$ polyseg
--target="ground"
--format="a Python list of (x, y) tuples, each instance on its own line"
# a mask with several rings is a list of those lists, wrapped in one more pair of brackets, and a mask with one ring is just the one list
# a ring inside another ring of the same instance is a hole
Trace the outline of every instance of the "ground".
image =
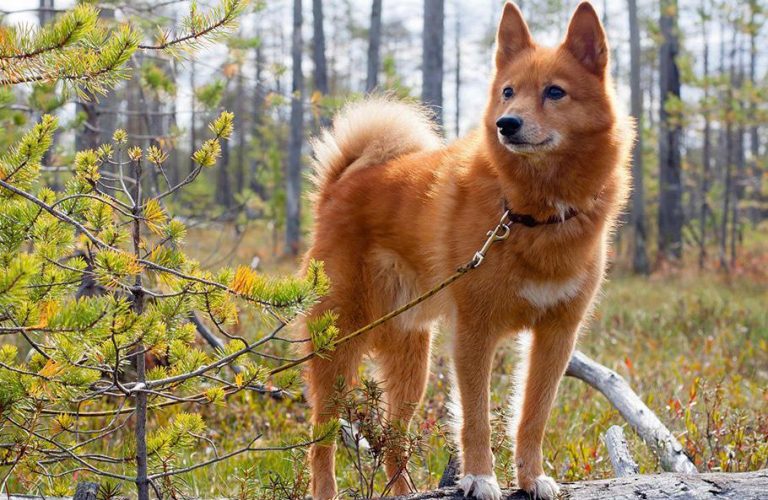
[[(632, 277), (618, 258), (612, 267), (601, 300), (578, 345), (586, 354), (620, 373), (678, 437), (700, 471), (750, 471), (768, 467), (768, 308), (768, 282), (764, 243), (752, 241), (742, 255), (744, 264), (727, 275), (715, 269), (699, 272), (691, 262), (683, 272), (658, 271), (650, 277)], [(576, 379), (565, 379), (544, 442), (545, 472), (563, 482), (611, 477), (613, 473), (600, 435), (612, 425), (625, 423), (603, 396)], [(267, 498), (304, 498), (309, 480), (302, 450), (297, 451), (244, 454), (206, 469), (199, 469), (179, 478), (177, 484), (194, 497)], [(309, 430), (309, 411), (299, 387), (289, 397), (279, 400), (253, 393), (243, 393), (228, 400), (227, 405), (201, 408), (211, 436), (221, 450), (234, 449), (261, 433), (260, 445), (279, 445)], [(436, 342), (428, 393), (419, 410), (407, 443), (415, 450), (407, 471), (419, 490), (435, 489), (451, 452), (446, 436), (447, 361), (445, 348), (447, 332), (441, 332)], [(209, 268), (250, 263), (258, 256), (264, 273), (293, 273), (297, 266), (293, 259), (272, 259), (271, 228), (255, 226), (238, 235), (231, 226), (206, 225), (198, 228), (191, 222), (187, 250)], [(504, 427), (515, 362), (515, 352), (510, 341), (497, 354), (493, 383), (496, 471), (502, 486), (510, 486), (514, 476)], [(340, 447), (337, 469), (339, 486), (345, 497), (383, 492), (385, 476), (369, 453)], [(365, 400), (378, 397), (371, 385), (367, 391), (352, 392), (344, 398), (349, 420), (361, 420), (375, 450), (382, 431)], [(629, 446), (643, 473), (659, 471), (657, 460), (628, 428)], [(261, 317), (254, 311), (245, 311), (234, 331), (251, 339), (260, 334)], [(179, 467), (211, 459), (214, 450), (203, 443), (187, 456), (179, 457)], [(167, 420), (166, 410), (156, 415), (149, 428)], [(120, 444), (105, 441), (103, 450), (115, 454)], [(11, 492), (21, 487), (11, 481)]]
[[(676, 433), (700, 471), (737, 471), (756, 470), (768, 466), (768, 303), (768, 284), (762, 270), (760, 249), (743, 256), (748, 264), (727, 275), (717, 271), (659, 272), (649, 278), (630, 277), (617, 263), (611, 271), (602, 298), (578, 345), (585, 353), (622, 374), (658, 416)], [(561, 388), (557, 405), (551, 417), (545, 441), (545, 466), (547, 473), (563, 481), (609, 477), (613, 474), (600, 436), (610, 425), (624, 422), (603, 396), (576, 379), (566, 379)], [(420, 491), (436, 486), (451, 451), (444, 438), (447, 431), (444, 405), (447, 395), (445, 332), (437, 340), (428, 392), (412, 429), (419, 437), (408, 471)], [(189, 487), (202, 496), (234, 493), (244, 485), (279, 484), (301, 497), (307, 476), (298, 453), (240, 457), (186, 478)], [(308, 409), (297, 392), (295, 400), (278, 401), (251, 394), (230, 402), (227, 412), (217, 409), (206, 412), (209, 428), (226, 430), (217, 437), (233, 441), (265, 431), (265, 441), (279, 442), (286, 432), (307, 429)], [(503, 430), (516, 354), (510, 342), (498, 354), (494, 371), (493, 402), (495, 413), (497, 473), (502, 486), (513, 480), (508, 443)], [(370, 482), (375, 463), (368, 456), (343, 447), (338, 454), (339, 488), (347, 493), (384, 490), (383, 472)], [(630, 447), (643, 472), (658, 471), (658, 463), (646, 446), (627, 429)], [(218, 253), (215, 237), (199, 238), (208, 245), (193, 245), (194, 231), (189, 238), (199, 256)], [(244, 243), (232, 255), (235, 260), (248, 263), (260, 251)], [(264, 261), (267, 270), (289, 271), (292, 263)], [(241, 331), (248, 331), (249, 316), (241, 318)]]

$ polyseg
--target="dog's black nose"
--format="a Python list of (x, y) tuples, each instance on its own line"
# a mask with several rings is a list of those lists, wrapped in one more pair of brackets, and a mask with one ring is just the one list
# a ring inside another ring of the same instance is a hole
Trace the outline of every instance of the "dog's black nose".
[(514, 115), (505, 115), (497, 120), (496, 125), (499, 129), (502, 136), (509, 137), (515, 135), (522, 128), (523, 124), (523, 120), (521, 117)]

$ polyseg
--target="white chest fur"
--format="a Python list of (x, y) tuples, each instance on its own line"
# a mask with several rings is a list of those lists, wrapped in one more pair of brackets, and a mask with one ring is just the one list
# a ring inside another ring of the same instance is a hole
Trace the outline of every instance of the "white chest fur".
[(528, 280), (524, 281), (518, 291), (518, 295), (539, 309), (547, 309), (576, 297), (583, 287), (586, 276), (582, 274), (563, 281), (536, 281)]

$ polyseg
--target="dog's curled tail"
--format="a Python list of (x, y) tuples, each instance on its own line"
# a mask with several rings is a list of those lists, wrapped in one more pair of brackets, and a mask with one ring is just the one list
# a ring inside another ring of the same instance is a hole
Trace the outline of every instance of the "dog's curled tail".
[(321, 136), (313, 141), (314, 157), (314, 182), (317, 193), (321, 193), (348, 171), (383, 164), (397, 157), (413, 152), (440, 148), (443, 143), (429, 111), (415, 104), (411, 104), (388, 97), (369, 97), (364, 100), (347, 104), (334, 118), (332, 128), (324, 131)]

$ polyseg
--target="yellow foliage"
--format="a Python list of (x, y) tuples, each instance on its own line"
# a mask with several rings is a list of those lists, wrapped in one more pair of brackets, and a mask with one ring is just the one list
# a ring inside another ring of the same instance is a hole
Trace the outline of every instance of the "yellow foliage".
[(143, 214), (145, 222), (149, 230), (155, 234), (161, 234), (163, 227), (167, 222), (168, 218), (167, 215), (157, 200), (151, 198), (147, 203), (144, 209)]
[(247, 266), (240, 266), (237, 270), (234, 278), (230, 287), (236, 292), (245, 295), (249, 294), (255, 285), (258, 278), (255, 272)]

